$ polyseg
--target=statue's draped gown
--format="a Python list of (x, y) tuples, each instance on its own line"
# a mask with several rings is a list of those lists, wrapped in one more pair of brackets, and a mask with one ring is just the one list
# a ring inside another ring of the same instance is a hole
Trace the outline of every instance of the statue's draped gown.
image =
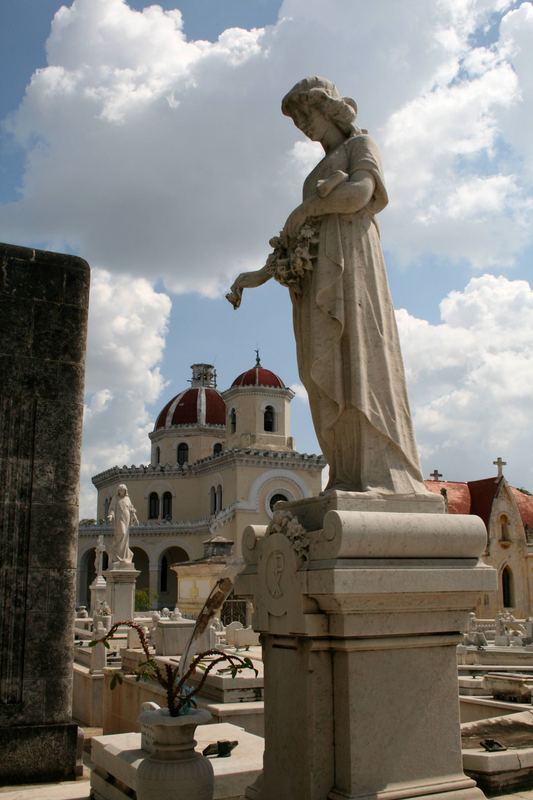
[(114, 529), (114, 533), (112, 545), (112, 561), (124, 564), (130, 564), (133, 559), (133, 553), (129, 547), (129, 530), (132, 514), (135, 510), (128, 495), (121, 497), (115, 496), (110, 506), (109, 512), (114, 514), (113, 525)]
[(412, 425), (398, 335), (375, 215), (388, 204), (377, 146), (367, 135), (359, 134), (351, 137), (323, 158), (306, 179), (303, 189), (304, 200), (315, 192), (318, 180), (327, 178), (338, 169), (351, 174), (363, 169), (374, 177), (375, 192), (365, 208), (353, 214), (331, 214), (318, 218), (320, 228), (317, 260), (304, 279), (301, 296), (291, 292), (299, 372), (308, 394), (315, 429), (330, 470), (329, 487), (354, 491), (380, 490), (399, 493), (426, 492), (422, 479)]

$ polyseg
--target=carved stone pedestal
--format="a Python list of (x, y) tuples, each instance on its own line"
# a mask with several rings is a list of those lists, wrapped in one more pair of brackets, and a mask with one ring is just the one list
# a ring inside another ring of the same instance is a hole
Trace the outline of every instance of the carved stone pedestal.
[(133, 569), (116, 568), (103, 572), (107, 581), (107, 602), (111, 609), (112, 613), (112, 623), (131, 620), (134, 618), (135, 601), (135, 589), (136, 581), (141, 571)]
[[(236, 587), (237, 593), (254, 598), (254, 628), (262, 633), (265, 674), (265, 749), (263, 778), (247, 795), (262, 800), (338, 800), (349, 798), (394, 798), (431, 797), (435, 800), (472, 800), (483, 796), (462, 770), (455, 647), (479, 592), (492, 591), (496, 585), (495, 571), (479, 562), (487, 534), (479, 517), (441, 514), (432, 497), (424, 514), (424, 496), (402, 500), (404, 511), (387, 512), (387, 498), (378, 498), (377, 511), (369, 510), (368, 497), (333, 496), (325, 510), (320, 529), (315, 527), (320, 510), (303, 500), (305, 528), (293, 514), (302, 503), (286, 503), (268, 528), (249, 527), (244, 533), (243, 550), (247, 566)], [(314, 501), (324, 509), (324, 497)]]

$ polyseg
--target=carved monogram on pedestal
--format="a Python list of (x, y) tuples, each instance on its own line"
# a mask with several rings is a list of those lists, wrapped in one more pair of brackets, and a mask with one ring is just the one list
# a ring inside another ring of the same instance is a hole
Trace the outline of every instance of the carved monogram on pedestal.
[(269, 594), (275, 599), (281, 598), (283, 595), (283, 589), (281, 583), (281, 579), (285, 565), (285, 560), (282, 552), (277, 550), (270, 553), (267, 560), (266, 573), (266, 584)]
[(296, 555), (288, 538), (281, 533), (274, 533), (263, 540), (262, 551), (258, 563), (258, 574), (261, 597), (261, 605), (268, 613), (276, 617), (280, 617), (286, 614), (288, 606), (290, 606), (299, 566)]

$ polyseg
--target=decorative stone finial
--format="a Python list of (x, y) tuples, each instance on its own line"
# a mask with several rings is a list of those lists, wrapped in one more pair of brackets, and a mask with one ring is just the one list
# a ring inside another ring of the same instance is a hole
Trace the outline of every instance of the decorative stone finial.
[(191, 365), (192, 374), (191, 387), (202, 387), (216, 388), (216, 371), (213, 365), (202, 363), (199, 363)]

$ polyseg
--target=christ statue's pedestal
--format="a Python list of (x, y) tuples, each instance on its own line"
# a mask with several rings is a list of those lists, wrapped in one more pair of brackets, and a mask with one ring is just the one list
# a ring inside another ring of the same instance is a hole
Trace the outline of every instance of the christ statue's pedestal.
[(480, 517), (443, 514), (432, 497), (375, 496), (333, 492), (329, 497), (279, 504), (270, 527), (251, 526), (245, 531), (242, 548), (247, 566), (237, 581), (236, 592), (254, 599), (254, 628), (262, 634), (265, 677), (265, 749), (263, 777), (246, 795), (263, 800), (323, 800), (432, 797), (436, 800), (473, 800), (484, 796), (463, 773), (461, 756), (456, 647), (480, 592), (496, 589), (495, 571), (478, 560), (486, 543), (486, 531)]
[(128, 621), (134, 619), (135, 603), (135, 589), (137, 577), (140, 575), (140, 571), (135, 569), (132, 562), (131, 565), (123, 567), (113, 567), (104, 572), (107, 583), (107, 601), (112, 613), (112, 624), (122, 621)]

